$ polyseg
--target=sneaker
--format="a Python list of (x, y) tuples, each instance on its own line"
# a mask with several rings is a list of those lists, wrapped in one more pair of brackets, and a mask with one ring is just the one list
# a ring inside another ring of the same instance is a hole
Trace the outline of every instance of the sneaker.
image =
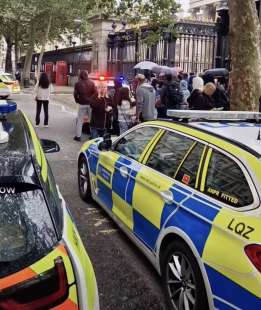
[(40, 127), (38, 126), (40, 125), (35, 125), (36, 128)]
[(48, 125), (44, 125), (45, 129), (46, 128), (50, 127)]
[(81, 141), (81, 137), (78, 137), (76, 136), (72, 139), (76, 141)]

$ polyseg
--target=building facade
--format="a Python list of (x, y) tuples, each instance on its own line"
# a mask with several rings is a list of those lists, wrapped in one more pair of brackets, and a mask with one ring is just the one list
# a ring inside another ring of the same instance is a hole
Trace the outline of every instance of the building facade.
[(189, 4), (190, 6), (190, 11), (193, 16), (194, 17), (198, 18), (202, 18), (215, 21), (217, 15), (217, 11), (224, 8), (227, 8), (227, 0), (190, 0)]

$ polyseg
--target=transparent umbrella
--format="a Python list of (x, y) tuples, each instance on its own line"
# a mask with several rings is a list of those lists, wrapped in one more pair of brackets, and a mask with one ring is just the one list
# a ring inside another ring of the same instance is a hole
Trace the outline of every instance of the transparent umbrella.
[(153, 70), (151, 69), (157, 66), (157, 64), (156, 63), (149, 61), (143, 61), (139, 63), (134, 66), (134, 69), (147, 70)]

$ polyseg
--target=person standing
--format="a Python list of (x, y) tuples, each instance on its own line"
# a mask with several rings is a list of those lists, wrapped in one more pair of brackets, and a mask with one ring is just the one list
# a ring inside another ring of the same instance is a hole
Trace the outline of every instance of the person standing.
[(165, 109), (165, 113), (166, 113), (168, 109), (180, 109), (181, 105), (183, 101), (183, 96), (181, 92), (180, 91), (180, 87), (179, 82), (173, 79), (172, 75), (168, 73), (165, 77), (166, 81), (161, 90), (161, 102)]
[(156, 99), (156, 92), (154, 88), (151, 84), (147, 82), (144, 75), (140, 74), (139, 73), (137, 77), (138, 81), (138, 86), (136, 92), (137, 114), (137, 118), (139, 121), (143, 121), (152, 120), (157, 118), (157, 111), (155, 107)]
[(190, 95), (190, 93), (188, 89), (188, 85), (186, 81), (186, 79), (185, 81), (184, 79), (180, 81), (180, 90), (183, 96), (183, 98), (182, 102), (180, 106), (180, 109), (184, 109), (184, 110), (188, 109), (188, 105), (187, 100)]
[(119, 91), (119, 98), (117, 107), (118, 113), (118, 119), (119, 123), (120, 133), (121, 134), (130, 128), (135, 124), (136, 118), (136, 109), (135, 102), (132, 102), (129, 89), (126, 87), (122, 87)]
[(81, 70), (79, 77), (79, 81), (75, 84), (74, 91), (74, 98), (76, 103), (78, 103), (78, 111), (76, 125), (76, 134), (74, 138), (75, 141), (81, 141), (82, 127), (84, 118), (87, 113), (89, 121), (91, 117), (90, 100), (90, 99), (96, 92), (96, 88), (94, 82), (88, 78), (88, 72), (87, 70), (83, 70), (82, 72)]
[(97, 86), (97, 93), (91, 98), (90, 103), (92, 110), (90, 125), (91, 137), (92, 139), (103, 136), (111, 126), (113, 109), (112, 99), (108, 95), (108, 91), (106, 82), (99, 82)]
[(51, 85), (47, 75), (44, 71), (40, 76), (39, 82), (36, 84), (34, 92), (36, 96), (35, 98), (36, 100), (36, 116), (35, 121), (36, 127), (39, 127), (40, 121), (40, 116), (42, 107), (43, 105), (44, 115), (44, 127), (48, 127), (49, 115), (48, 109), (50, 96), (51, 92)]

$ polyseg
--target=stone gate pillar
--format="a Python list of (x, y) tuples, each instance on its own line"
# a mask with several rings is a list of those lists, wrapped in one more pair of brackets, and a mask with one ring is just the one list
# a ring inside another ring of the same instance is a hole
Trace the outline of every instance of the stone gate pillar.
[(111, 26), (113, 21), (112, 19), (104, 19), (99, 15), (95, 15), (89, 19), (90, 25), (91, 23), (93, 27), (92, 34), (93, 38), (92, 59), (92, 72), (94, 71), (98, 71), (102, 73), (106, 73), (107, 69), (107, 55), (108, 51), (107, 46), (108, 33), (113, 30)]

